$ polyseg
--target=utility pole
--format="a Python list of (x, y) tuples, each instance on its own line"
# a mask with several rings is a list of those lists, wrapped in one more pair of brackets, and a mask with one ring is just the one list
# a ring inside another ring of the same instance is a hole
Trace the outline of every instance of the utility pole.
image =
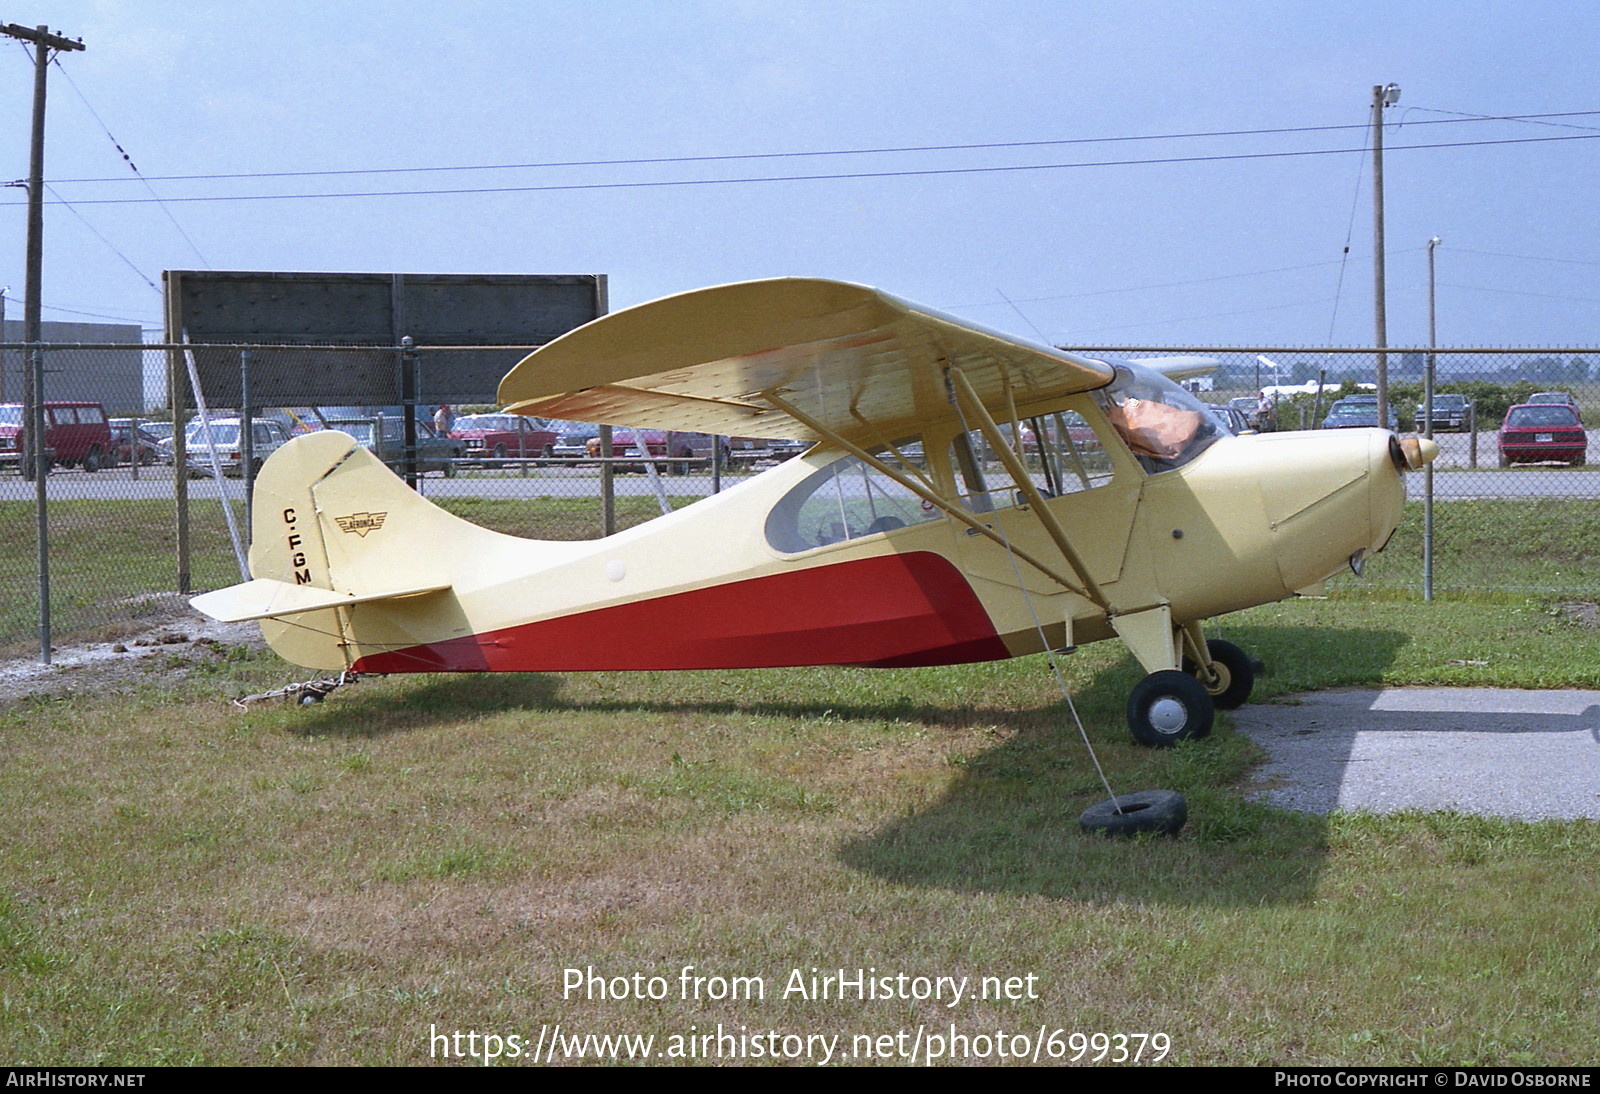
[(1382, 110), (1400, 100), (1400, 89), (1397, 84), (1373, 86), (1372, 116), (1374, 161), (1375, 312), (1377, 408), (1378, 426), (1386, 429), (1388, 406), (1388, 380), (1385, 269)]
[(27, 344), (28, 361), (24, 373), (25, 401), (27, 405), (26, 451), (20, 455), (24, 463), (32, 460), (36, 490), (39, 591), (39, 625), (42, 663), (49, 664), (51, 659), (46, 475), (49, 469), (44, 440), (43, 385), (43, 351), (41, 341), (43, 222), (44, 137), (47, 75), (51, 51), (80, 51), (85, 48), (81, 40), (73, 40), (51, 33), (44, 24), (32, 29), (9, 23), (0, 27), (0, 34), (34, 44), (35, 70), (29, 174), (27, 186), (26, 274), (23, 341)]

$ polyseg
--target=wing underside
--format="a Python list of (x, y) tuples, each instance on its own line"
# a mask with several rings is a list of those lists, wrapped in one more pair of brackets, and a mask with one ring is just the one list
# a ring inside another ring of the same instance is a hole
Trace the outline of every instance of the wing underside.
[(868, 441), (907, 436), (955, 414), (944, 374), (947, 366), (961, 369), (985, 403), (997, 407), (1099, 388), (1110, 381), (1113, 370), (1103, 362), (1021, 340), (933, 312), (865, 286), (814, 279), (785, 278), (725, 285), (668, 297), (609, 315), (568, 333), (522, 360), (501, 382), (498, 400), (511, 411), (545, 417), (718, 434), (819, 439), (815, 428), (779, 410), (769, 395), (844, 438)]

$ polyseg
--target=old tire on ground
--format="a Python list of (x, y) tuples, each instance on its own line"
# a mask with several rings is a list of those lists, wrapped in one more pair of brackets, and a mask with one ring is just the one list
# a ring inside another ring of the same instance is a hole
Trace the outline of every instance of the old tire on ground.
[(1150, 790), (1121, 795), (1095, 804), (1079, 815), (1080, 828), (1086, 833), (1115, 837), (1125, 837), (1148, 833), (1177, 836), (1187, 819), (1186, 801), (1179, 792), (1167, 790)]
[(1127, 705), (1127, 718), (1130, 731), (1136, 742), (1151, 747), (1172, 747), (1180, 741), (1203, 738), (1210, 733), (1214, 718), (1215, 704), (1205, 688), (1192, 675), (1176, 669), (1157, 671), (1146, 676), (1131, 690)]
[[(1218, 679), (1212, 684), (1202, 683), (1218, 709), (1231, 710), (1243, 705), (1251, 694), (1257, 669), (1254, 661), (1238, 645), (1219, 639), (1213, 639), (1206, 642), (1208, 653), (1216, 668)], [(1199, 667), (1189, 657), (1183, 659), (1183, 671), (1198, 678)]]

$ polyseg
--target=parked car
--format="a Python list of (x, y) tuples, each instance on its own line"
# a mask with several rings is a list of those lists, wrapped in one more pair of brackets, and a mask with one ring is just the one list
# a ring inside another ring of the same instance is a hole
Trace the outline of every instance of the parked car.
[(110, 420), (112, 439), (108, 454), (108, 465), (112, 466), (132, 464), (136, 460), (142, 466), (148, 466), (156, 462), (160, 455), (160, 437), (146, 429), (146, 423), (124, 418)]
[(547, 427), (558, 435), (551, 452), (555, 457), (569, 459), (587, 457), (590, 441), (598, 436), (599, 426), (588, 423), (553, 420), (547, 422)]
[(1582, 467), (1586, 461), (1587, 436), (1575, 407), (1557, 403), (1519, 404), (1509, 409), (1498, 434), (1500, 467), (1508, 467), (1515, 463), (1559, 462)]
[(1258, 398), (1251, 396), (1242, 396), (1230, 399), (1228, 405), (1232, 409), (1242, 414), (1252, 430), (1257, 427), (1257, 416)]
[[(324, 428), (344, 432), (370, 451), (397, 473), (403, 472), (405, 462), (404, 419), (384, 416), (373, 418), (324, 419)], [(416, 427), (416, 468), (418, 475), (437, 470), (448, 478), (457, 475), (457, 462), (463, 458), (463, 442), (437, 434), (429, 424), (419, 420)]]
[[(665, 431), (650, 429), (635, 430), (622, 427), (612, 427), (610, 456), (618, 459), (629, 456), (641, 456), (641, 442), (649, 456), (665, 456), (669, 453), (668, 440), (669, 435)], [(601, 456), (600, 441), (598, 433), (587, 442), (587, 454), (591, 459)], [(619, 463), (614, 465), (614, 469), (619, 472), (645, 470), (642, 464), (625, 464)]]
[(1581, 411), (1573, 395), (1565, 391), (1537, 392), (1524, 401), (1528, 404), (1554, 404), (1570, 406), (1578, 415), (1581, 423)]
[[(186, 470), (190, 477), (210, 477), (218, 466), (225, 477), (243, 477), (245, 464), (243, 421), (237, 418), (210, 419), (209, 434), (204, 424), (198, 421), (191, 423), (185, 433)], [(253, 444), (251, 455), (254, 474), (271, 454), (288, 442), (289, 436), (282, 423), (268, 419), (252, 419)]]
[(673, 431), (668, 438), (668, 454), (679, 459), (699, 458), (709, 461), (715, 451), (720, 447), (723, 462), (728, 465), (737, 462), (750, 463), (772, 457), (769, 441), (760, 438), (737, 436), (720, 436), (697, 432)]
[[(1432, 431), (1467, 431), (1472, 403), (1464, 395), (1449, 393), (1436, 393), (1433, 398), (1432, 415)], [(1424, 405), (1419, 402), (1415, 416), (1415, 428), (1419, 433), (1427, 429), (1427, 415)]]
[(1320, 427), (1324, 429), (1347, 428), (1386, 428), (1397, 432), (1399, 428), (1398, 417), (1392, 405), (1388, 407), (1387, 426), (1380, 426), (1377, 410), (1376, 396), (1355, 395), (1336, 401), (1330, 408)]
[(1249, 432), (1252, 428), (1246, 415), (1238, 409), (1230, 405), (1226, 406), (1207, 404), (1214, 418), (1230, 433), (1236, 435)]
[(470, 460), (543, 458), (553, 456), (558, 435), (540, 420), (516, 414), (486, 413), (458, 418), (448, 436), (462, 443), (464, 457)]
[[(45, 422), (44, 444), (51, 464), (66, 467), (81, 466), (85, 472), (95, 472), (108, 462), (111, 445), (111, 428), (100, 403), (60, 401), (43, 403)], [(22, 406), (18, 404), (0, 404), (0, 463), (21, 464), (21, 456), (26, 444), (26, 424)], [(31, 477), (31, 467), (20, 467), (24, 476)]]

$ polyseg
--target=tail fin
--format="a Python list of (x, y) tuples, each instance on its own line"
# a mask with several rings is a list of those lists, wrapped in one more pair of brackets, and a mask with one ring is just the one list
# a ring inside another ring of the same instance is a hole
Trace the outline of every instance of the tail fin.
[[(443, 552), (427, 549), (427, 545), (457, 544), (464, 529), (480, 535), (495, 535), (454, 517), (420, 497), (351, 437), (335, 430), (301, 436), (275, 453), (263, 467), (255, 485), (250, 570), (255, 580), (194, 598), (190, 603), (205, 613), (226, 621), (260, 619), (267, 642), (283, 657), (304, 667), (346, 669), (363, 654), (350, 625), (351, 605), (409, 601), (406, 607), (432, 614), (449, 609), (438, 595), (451, 588)], [(408, 644), (407, 612), (386, 613), (376, 635), (364, 624), (362, 644)]]

